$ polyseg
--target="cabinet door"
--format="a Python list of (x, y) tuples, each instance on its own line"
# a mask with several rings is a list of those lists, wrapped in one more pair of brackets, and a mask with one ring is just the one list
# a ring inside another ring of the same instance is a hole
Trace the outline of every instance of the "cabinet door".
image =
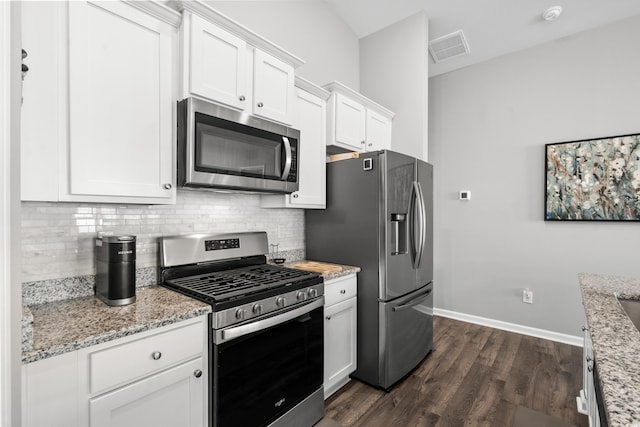
[(291, 205), (295, 207), (318, 208), (325, 208), (326, 202), (326, 102), (320, 98), (298, 88), (297, 93), (297, 111), (298, 115), (295, 125), (301, 132), (299, 148), (300, 175), (299, 180), (299, 190), (289, 196), (291, 200)]
[(250, 103), (247, 92), (247, 47), (246, 42), (198, 16), (189, 14), (191, 20), (190, 43), (188, 55), (190, 73), (189, 90), (193, 94), (240, 109), (245, 109)]
[(99, 2), (75, 1), (69, 3), (69, 188), (71, 195), (87, 195), (168, 198), (176, 197), (173, 185), (173, 143), (175, 130), (173, 92), (173, 56), (176, 33), (174, 28), (123, 2)]
[(372, 110), (368, 109), (366, 116), (366, 151), (374, 151), (386, 149), (391, 149), (391, 138), (392, 122), (387, 118), (379, 114)]
[(364, 151), (365, 135), (366, 108), (362, 105), (346, 97), (339, 93), (335, 94), (335, 142), (355, 151)]
[(324, 391), (325, 399), (348, 381), (350, 375), (356, 368), (356, 298), (352, 298), (325, 308), (325, 346), (324, 355), (325, 359), (324, 378)]
[(253, 111), (254, 115), (283, 123), (288, 125), (292, 125), (293, 107), (295, 102), (294, 83), (295, 79), (294, 70), (292, 66), (258, 49), (255, 49), (254, 56), (254, 79), (253, 102)]
[(53, 426), (68, 427), (78, 426), (78, 357), (75, 351), (23, 365), (23, 375), (22, 422), (25, 427), (49, 427)]
[(205, 426), (205, 377), (202, 358), (181, 365), (90, 400), (90, 427), (129, 427), (152, 426), (156, 427), (197, 426)]

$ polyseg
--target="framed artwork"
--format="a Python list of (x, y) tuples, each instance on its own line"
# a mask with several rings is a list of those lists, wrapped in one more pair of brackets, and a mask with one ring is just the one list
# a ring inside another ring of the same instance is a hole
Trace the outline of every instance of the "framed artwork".
[(640, 221), (640, 134), (626, 135), (550, 144), (545, 144), (545, 171), (546, 183), (545, 206), (545, 221)]

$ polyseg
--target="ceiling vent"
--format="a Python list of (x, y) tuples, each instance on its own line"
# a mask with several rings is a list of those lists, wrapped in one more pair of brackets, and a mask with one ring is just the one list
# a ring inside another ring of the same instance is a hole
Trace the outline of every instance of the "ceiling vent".
[(457, 57), (468, 54), (469, 50), (467, 43), (462, 30), (457, 31), (452, 33), (435, 39), (429, 42), (429, 50), (433, 60), (437, 63)]

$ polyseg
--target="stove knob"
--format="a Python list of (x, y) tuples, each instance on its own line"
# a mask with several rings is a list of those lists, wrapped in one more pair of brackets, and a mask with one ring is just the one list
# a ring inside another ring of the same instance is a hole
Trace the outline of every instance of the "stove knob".
[(314, 298), (318, 296), (318, 291), (316, 289), (312, 288), (311, 287), (308, 291), (308, 295), (310, 298)]
[(303, 291), (298, 291), (296, 297), (298, 301), (303, 301), (307, 299), (307, 293)]
[(263, 305), (261, 304), (255, 304), (254, 306), (253, 304), (252, 310), (253, 314), (257, 315), (261, 315), (263, 312)]
[(284, 307), (286, 304), (286, 298), (282, 297), (278, 297), (276, 300), (276, 305), (279, 307)]
[(244, 309), (238, 309), (235, 314), (236, 319), (240, 320), (244, 320), (246, 316), (246, 310)]

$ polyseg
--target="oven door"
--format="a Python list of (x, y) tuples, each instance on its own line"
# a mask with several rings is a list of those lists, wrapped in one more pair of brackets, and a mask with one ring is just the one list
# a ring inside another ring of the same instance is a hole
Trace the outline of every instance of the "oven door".
[(213, 405), (212, 418), (214, 427), (245, 426), (264, 426), (269, 425), (323, 386), (323, 311), (324, 299), (320, 298), (302, 306), (278, 315), (224, 330), (215, 332), (212, 355), (212, 381)]

